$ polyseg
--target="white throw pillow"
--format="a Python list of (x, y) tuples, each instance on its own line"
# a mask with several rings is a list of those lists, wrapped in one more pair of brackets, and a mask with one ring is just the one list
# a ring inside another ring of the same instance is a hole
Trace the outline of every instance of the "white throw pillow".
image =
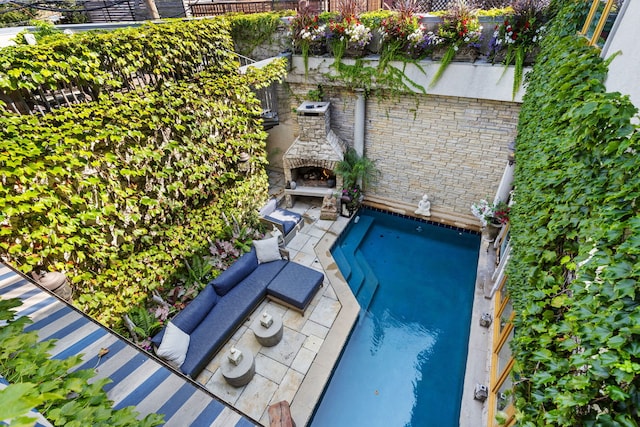
[(258, 240), (254, 240), (253, 244), (256, 250), (256, 255), (259, 263), (265, 263), (281, 259), (281, 255), (279, 250), (278, 241), (278, 237), (273, 237), (268, 239)]
[(171, 321), (167, 325), (162, 341), (156, 353), (160, 357), (166, 360), (176, 367), (180, 367), (184, 362), (190, 341), (190, 336), (172, 323)]

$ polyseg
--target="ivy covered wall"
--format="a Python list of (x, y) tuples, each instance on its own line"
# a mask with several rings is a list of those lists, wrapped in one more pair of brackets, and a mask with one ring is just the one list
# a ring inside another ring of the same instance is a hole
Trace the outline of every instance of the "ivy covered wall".
[(545, 39), (540, 58), (531, 75), (520, 118), (516, 148), (515, 203), (512, 212), (512, 257), (508, 267), (508, 285), (516, 313), (513, 347), (516, 362), (514, 373), (518, 426), (637, 426), (640, 418), (640, 263), (640, 217), (638, 210), (640, 191), (640, 131), (631, 121), (638, 111), (623, 93), (606, 93), (604, 83), (608, 65), (600, 58), (599, 51), (575, 33), (583, 23), (589, 2), (555, 1), (559, 14), (554, 23), (551, 36)]
[[(34, 47), (26, 46), (0, 50), (0, 62), (8, 66), (0, 76), (3, 99), (15, 99), (18, 90), (27, 101), (30, 91), (47, 91), (70, 83), (78, 90), (91, 92), (92, 100), (58, 108), (39, 114), (18, 114), (6, 105), (0, 116), (0, 254), (9, 264), (27, 273), (37, 267), (66, 272), (72, 281), (76, 306), (111, 327), (119, 323), (123, 314), (160, 286), (169, 284), (185, 259), (209, 246), (208, 238), (214, 240), (233, 217), (241, 224), (253, 222), (257, 206), (267, 198), (265, 134), (260, 121), (261, 106), (250, 88), (264, 86), (283, 77), (286, 68), (283, 60), (239, 76), (227, 22), (217, 19), (155, 24), (103, 34), (87, 33)], [(238, 167), (241, 152), (251, 155), (247, 169)]]

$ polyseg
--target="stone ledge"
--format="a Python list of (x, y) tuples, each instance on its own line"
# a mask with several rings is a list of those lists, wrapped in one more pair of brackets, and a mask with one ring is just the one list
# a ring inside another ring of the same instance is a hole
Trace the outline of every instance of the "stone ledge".
[(414, 212), (417, 208), (417, 203), (413, 205), (398, 201), (379, 197), (365, 195), (364, 203), (369, 206), (376, 208), (385, 210), (403, 215), (414, 217), (457, 227), (474, 231), (480, 232), (481, 228), (479, 221), (471, 215), (465, 215), (446, 212), (437, 207), (431, 207), (431, 217), (418, 216)]

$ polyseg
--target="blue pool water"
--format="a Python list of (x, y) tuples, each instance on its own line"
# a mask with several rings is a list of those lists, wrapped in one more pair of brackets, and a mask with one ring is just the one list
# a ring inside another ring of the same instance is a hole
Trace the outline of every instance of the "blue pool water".
[(333, 255), (363, 310), (312, 420), (313, 427), (364, 426), (378, 426), (453, 427), (458, 425), (480, 240), (476, 234), (441, 227), (368, 209), (360, 210), (358, 223), (352, 222), (333, 249)]

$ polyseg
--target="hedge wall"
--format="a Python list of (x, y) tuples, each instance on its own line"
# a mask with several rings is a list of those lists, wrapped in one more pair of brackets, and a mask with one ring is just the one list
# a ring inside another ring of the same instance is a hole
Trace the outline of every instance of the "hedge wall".
[[(102, 90), (95, 101), (54, 109), (43, 115), (20, 115), (5, 110), (0, 116), (0, 256), (25, 273), (39, 267), (66, 272), (73, 282), (76, 306), (110, 327), (118, 324), (125, 312), (172, 278), (187, 257), (208, 247), (207, 237), (217, 238), (225, 224), (222, 212), (243, 222), (254, 221), (256, 208), (267, 196), (265, 136), (259, 116), (262, 110), (251, 88), (268, 85), (285, 74), (284, 60), (240, 77), (226, 23), (216, 20), (146, 26), (124, 31), (133, 40), (124, 48), (123, 31), (96, 35), (95, 51), (73, 45), (91, 39), (90, 34), (37, 47), (37, 54), (30, 62), (22, 47), (0, 51), (0, 63), (20, 64), (20, 71), (42, 66), (59, 60), (60, 49), (78, 49), (95, 58), (134, 58), (120, 81), (105, 60), (84, 63), (84, 74), (103, 77), (113, 83), (110, 90)], [(123, 93), (115, 90), (127, 82), (126, 77), (149, 64), (163, 64), (148, 84)], [(81, 77), (77, 68), (81, 62), (70, 61), (67, 71), (57, 61), (48, 84)], [(243, 151), (251, 155), (249, 172), (239, 171), (238, 160)], [(36, 85), (32, 73), (9, 71), (0, 83), (15, 75)], [(200, 39), (208, 49), (196, 55), (194, 49)]]
[(598, 49), (588, 46), (586, 40), (576, 34), (576, 29), (583, 24), (588, 2), (556, 1), (560, 12), (554, 22), (551, 36), (545, 39), (540, 57), (531, 75), (521, 113), (516, 155), (515, 200), (512, 218), (513, 257), (508, 267), (508, 285), (517, 314), (512, 345), (516, 362), (514, 373), (518, 426), (637, 426), (640, 418), (640, 316), (638, 284), (640, 277), (640, 217), (638, 210), (640, 191), (640, 131), (630, 120), (638, 112), (625, 95), (606, 92), (604, 84), (608, 64), (602, 60)]

